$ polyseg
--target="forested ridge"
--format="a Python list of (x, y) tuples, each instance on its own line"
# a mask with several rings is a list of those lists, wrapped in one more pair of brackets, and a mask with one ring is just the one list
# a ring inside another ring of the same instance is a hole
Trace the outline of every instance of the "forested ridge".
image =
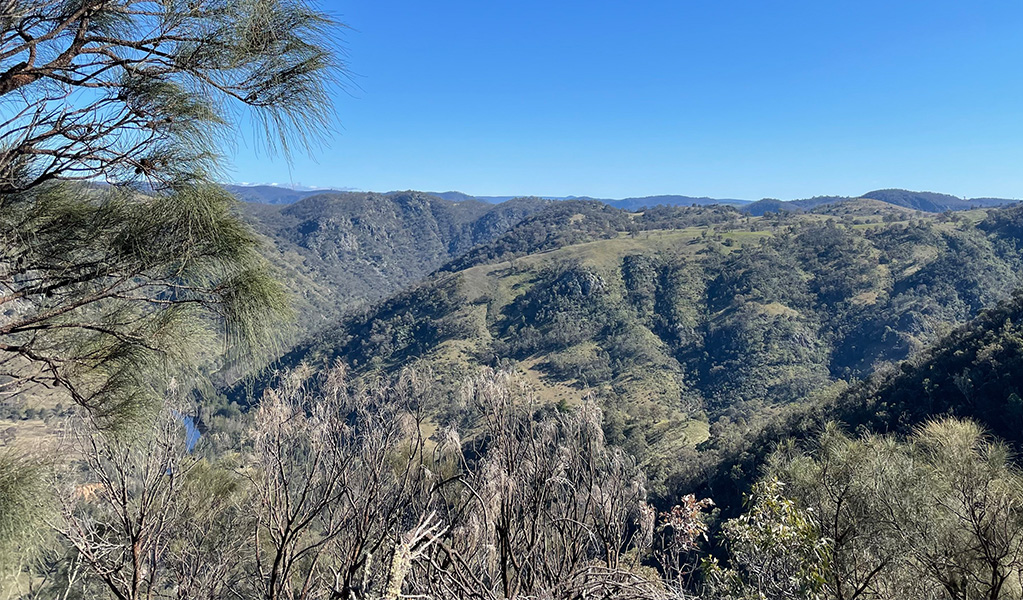
[[(759, 423), (784, 406), (835, 393), (865, 377), (910, 359), (988, 306), (1009, 298), (1020, 282), (1019, 207), (936, 217), (864, 201), (820, 208), (812, 214), (750, 218), (730, 208), (665, 207), (638, 214), (619, 211), (595, 203), (563, 202), (528, 218), (496, 240), (475, 249), (428, 280), (298, 346), (282, 358), (282, 366), (326, 365), (339, 358), (360, 373), (383, 374), (410, 365), (431, 369), (440, 384), (450, 389), (480, 366), (517, 370), (550, 402), (568, 407), (591, 395), (602, 404), (607, 437), (639, 457), (659, 492), (677, 494), (670, 480), (689, 477), (703, 462), (695, 448)], [(462, 420), (456, 403), (440, 400), (434, 414), (440, 424)], [(231, 394), (237, 402), (260, 386), (249, 383)]]

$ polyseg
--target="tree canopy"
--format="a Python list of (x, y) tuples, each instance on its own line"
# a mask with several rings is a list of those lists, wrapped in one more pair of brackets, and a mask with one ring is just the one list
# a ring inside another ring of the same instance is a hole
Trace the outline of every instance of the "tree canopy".
[(281, 286), (269, 277), (253, 234), (232, 209), (233, 198), (213, 184), (220, 162), (220, 152), (240, 123), (250, 119), (262, 125), (269, 148), (289, 152), (296, 141), (307, 145), (328, 131), (333, 118), (329, 92), (339, 80), (338, 23), (303, 2), (284, 0), (203, 0), (158, 2), (133, 0), (22, 0), (0, 8), (0, 286), (0, 355), (6, 392), (21, 392), (29, 383), (59, 389), (105, 422), (129, 415), (151, 403), (172, 380), (170, 367), (195, 366), (201, 354), (209, 363), (216, 333), (227, 333), (229, 343), (264, 342), (270, 318), (280, 319), (285, 305)]
[(333, 114), (328, 93), (339, 72), (336, 22), (302, 2), (287, 0), (19, 0), (4, 3), (0, 16), (0, 192), (20, 191), (54, 179), (100, 180), (118, 184), (141, 180), (157, 188), (205, 179), (216, 171), (219, 152), (239, 118), (238, 107), (245, 107), (266, 132), (271, 147), (288, 151), (294, 142), (310, 142), (329, 128)]

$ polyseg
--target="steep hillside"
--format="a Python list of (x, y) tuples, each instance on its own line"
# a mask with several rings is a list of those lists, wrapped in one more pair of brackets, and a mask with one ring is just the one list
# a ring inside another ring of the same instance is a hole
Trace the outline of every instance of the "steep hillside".
[[(779, 215), (753, 219), (726, 207), (679, 209), (626, 213), (591, 203), (559, 203), (473, 251), (426, 282), (329, 331), (285, 356), (284, 365), (321, 364), (340, 358), (360, 372), (391, 371), (412, 363), (431, 368), (442, 384), (454, 384), (480, 364), (517, 369), (552, 403), (572, 404), (593, 393), (605, 405), (607, 436), (641, 457), (655, 480), (668, 481), (686, 461), (679, 459), (715, 430), (735, 431), (728, 424), (763, 418), (782, 406), (835, 390), (888, 364), (906, 360), (988, 306), (1008, 297), (1023, 281), (1023, 268), (1012, 218), (1001, 210), (978, 226), (971, 219), (934, 216), (860, 201), (845, 206), (843, 214)], [(462, 418), (456, 404), (437, 407), (439, 420)]]
[(330, 193), (311, 196), (289, 205), (242, 204), (240, 208), (256, 229), (268, 239), (267, 254), (293, 292), (300, 328), (305, 331), (314, 330), (353, 309), (394, 293), (425, 276), (446, 262), (475, 246), (493, 240), (523, 219), (545, 207), (548, 202), (536, 199), (517, 199), (496, 206), (476, 201), (452, 202), (416, 192), (402, 192), (386, 195), (367, 193)]
[[(1023, 307), (1023, 289), (1018, 289), (1011, 299), (982, 313), (967, 325), (957, 329), (936, 345), (903, 364), (888, 376), (858, 387), (838, 399), (831, 410), (837, 418), (856, 426), (863, 425), (875, 430), (906, 432), (911, 427), (934, 415), (952, 415), (977, 419), (995, 434), (1018, 445), (1023, 445)], [(1023, 206), (994, 212), (978, 225), (1018, 252), (1023, 244)]]
[[(984, 311), (931, 346), (902, 362), (884, 367), (862, 382), (819, 395), (814, 401), (793, 405), (777, 413), (751, 414), (736, 419), (720, 420), (711, 430), (711, 436), (690, 459), (691, 466), (683, 469), (670, 487), (679, 490), (701, 490), (735, 511), (739, 508), (741, 496), (758, 475), (767, 457), (780, 444), (812, 439), (827, 421), (837, 421), (852, 430), (905, 434), (933, 417), (952, 416), (975, 419), (991, 432), (1013, 444), (1017, 452), (1023, 445), (1023, 291), (1017, 289), (1011, 298)], [(1023, 205), (995, 211), (977, 225), (988, 234), (1007, 256), (1023, 250)]]
[(940, 343), (880, 381), (861, 386), (839, 398), (832, 409), (835, 418), (854, 426), (866, 426), (873, 430), (907, 433), (910, 428), (936, 415), (951, 415), (976, 419), (998, 436), (1019, 445), (1023, 440), (1023, 292), (1013, 299), (985, 313), (950, 335)]
[(742, 495), (759, 475), (772, 452), (782, 444), (801, 444), (813, 439), (827, 422), (836, 421), (850, 430), (909, 435), (914, 428), (933, 418), (951, 416), (974, 419), (988, 431), (1011, 443), (1018, 454), (1023, 443), (1023, 294), (1017, 293), (1015, 297), (980, 315), (914, 358), (883, 370), (848, 389), (819, 397), (816, 401), (791, 406), (777, 414), (760, 414), (745, 419), (721, 421), (711, 428), (711, 437), (684, 460), (688, 463), (668, 485), (671, 490), (709, 494), (731, 514), (740, 508)]

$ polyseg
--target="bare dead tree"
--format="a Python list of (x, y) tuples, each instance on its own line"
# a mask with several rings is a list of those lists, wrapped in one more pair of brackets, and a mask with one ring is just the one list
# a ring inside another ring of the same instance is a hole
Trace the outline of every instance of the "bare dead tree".
[(84, 462), (80, 471), (73, 466), (60, 483), (61, 518), (52, 525), (68, 543), (90, 576), (89, 581), (117, 599), (130, 600), (152, 597), (164, 583), (166, 553), (173, 534), (170, 529), (174, 519), (174, 498), (189, 467), (184, 461), (184, 444), (176, 430), (181, 426), (168, 414), (163, 414), (144, 435), (100, 434), (83, 424), (74, 428), (74, 451)]
[[(397, 382), (367, 384), (348, 380), (344, 366), (337, 365), (316, 377), (300, 369), (264, 396), (252, 422), (249, 443), (223, 464), (186, 451), (179, 424), (170, 412), (137, 439), (81, 429), (82, 468), (66, 480), (63, 521), (55, 525), (81, 566), (75, 589), (122, 599), (260, 597), (269, 600), (398, 600), (404, 598), (500, 599), (511, 598), (667, 600), (684, 596), (641, 560), (652, 551), (656, 515), (646, 503), (642, 475), (624, 452), (604, 444), (600, 412), (591, 402), (567, 413), (539, 405), (508, 374), (485, 372), (467, 383), (464, 396), (479, 417), (466, 442), (451, 430), (428, 437), (424, 406), (430, 404), (430, 379), (407, 370)], [(672, 522), (682, 537), (699, 531), (699, 502)]]
[(643, 536), (640, 513), (645, 494), (642, 477), (632, 460), (622, 451), (604, 445), (600, 410), (589, 402), (573, 412), (559, 413), (542, 409), (526, 389), (516, 384), (508, 374), (485, 372), (466, 385), (466, 401), (480, 414), (480, 429), (470, 447), (467, 468), (460, 482), (460, 496), (442, 512), (451, 527), (442, 541), (434, 545), (430, 560), (417, 566), (414, 591), (432, 597), (493, 599), (500, 598), (666, 598), (666, 592), (658, 578), (641, 576), (637, 556)]
[(170, 537), (168, 527), (172, 518), (172, 499), (184, 474), (181, 468), (182, 446), (171, 433), (173, 420), (162, 417), (154, 427), (153, 437), (96, 434), (86, 427), (78, 428), (76, 441), (86, 466), (86, 478), (68, 478), (62, 496), (62, 521), (54, 525), (80, 557), (95, 582), (119, 600), (132, 600), (151, 597), (162, 581), (163, 560)]
[(48, 597), (112, 597), (122, 600), (153, 599), (220, 599), (243, 585), (244, 563), (250, 559), (247, 534), (251, 520), (243, 480), (229, 468), (195, 450), (190, 453), (181, 411), (167, 407), (146, 424), (127, 431), (105, 432), (79, 420), (70, 425), (69, 464), (56, 480), (61, 513), (49, 525), (64, 543), (61, 568), (35, 573), (47, 580)]
[(409, 371), (394, 385), (352, 389), (343, 366), (337, 365), (317, 381), (292, 380), (281, 388), (268, 393), (261, 402), (253, 432), (256, 466), (251, 482), (257, 498), (256, 512), (254, 577), (259, 595), (268, 599), (371, 598), (402, 584), (409, 562), (417, 556), (421, 545), (433, 539), (442, 525), (421, 518), (428, 513), (429, 471), (425, 468), (421, 381)]

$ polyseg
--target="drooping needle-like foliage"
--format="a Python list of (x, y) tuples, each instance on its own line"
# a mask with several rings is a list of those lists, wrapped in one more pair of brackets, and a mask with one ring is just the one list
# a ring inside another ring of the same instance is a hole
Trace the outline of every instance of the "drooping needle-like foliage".
[(266, 134), (270, 147), (288, 152), (296, 142), (307, 145), (329, 129), (332, 118), (330, 89), (339, 71), (335, 22), (297, 0), (15, 0), (0, 4), (0, 192), (20, 191), (54, 179), (102, 180), (120, 183), (141, 180), (158, 187), (199, 180), (214, 174), (222, 144), (230, 138), (243, 106)]
[(270, 148), (288, 152), (295, 142), (309, 143), (328, 130), (332, 115), (329, 94), (339, 72), (335, 21), (298, 0), (17, 0), (0, 4), (0, 310), (0, 384), (8, 394), (23, 391), (26, 383), (59, 388), (96, 417), (109, 420), (135, 413), (161, 392), (172, 367), (194, 366), (199, 353), (210, 357), (214, 333), (227, 333), (230, 347), (262, 347), (270, 319), (280, 318), (284, 303), (281, 288), (268, 277), (258, 255), (256, 238), (231, 210), (231, 198), (212, 185), (220, 152), (245, 113), (264, 128)]

